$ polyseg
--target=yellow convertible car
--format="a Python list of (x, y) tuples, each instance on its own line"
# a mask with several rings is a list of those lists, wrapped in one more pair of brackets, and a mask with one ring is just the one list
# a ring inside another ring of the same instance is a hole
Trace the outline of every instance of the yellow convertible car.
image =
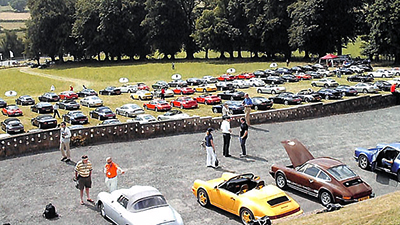
[(199, 92), (212, 92), (217, 91), (217, 87), (213, 84), (202, 84), (193, 88), (196, 90), (194, 91)]
[(264, 181), (260, 181), (258, 176), (254, 176), (254, 174), (243, 174), (223, 173), (223, 175), (219, 178), (208, 181), (196, 180), (192, 188), (193, 193), (197, 198), (200, 205), (204, 207), (212, 205), (239, 216), (245, 225), (258, 221), (267, 221), (269, 222), (264, 224), (270, 224), (269, 219), (276, 219), (291, 215), (297, 215), (303, 212), (300, 208), (299, 204), (280, 189), (273, 185), (265, 185)]

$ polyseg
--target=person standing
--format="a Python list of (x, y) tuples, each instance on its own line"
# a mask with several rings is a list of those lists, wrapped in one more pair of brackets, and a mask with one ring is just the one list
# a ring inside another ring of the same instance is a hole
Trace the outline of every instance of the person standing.
[(245, 157), (247, 155), (246, 150), (246, 142), (248, 135), (248, 126), (245, 120), (246, 119), (242, 117), (240, 120), (241, 124), (240, 126), (240, 130), (239, 139), (242, 151), (240, 157)]
[(53, 109), (53, 117), (54, 119), (57, 114), (58, 118), (61, 118), (59, 112), (58, 111), (59, 107), (58, 104), (54, 104)]
[(115, 190), (117, 190), (118, 179), (117, 181), (118, 170), (121, 174), (124, 174), (126, 172), (120, 168), (117, 164), (113, 162), (111, 157), (109, 157), (106, 159), (106, 163), (104, 168), (104, 172), (106, 176), (105, 181), (106, 185), (109, 189), (110, 193)]
[(222, 109), (222, 116), (229, 116), (230, 114), (230, 112), (229, 107), (227, 103), (224, 103)]
[(83, 190), (85, 189), (87, 198), (87, 202), (94, 203), (94, 201), (90, 198), (89, 194), (89, 190), (91, 187), (92, 182), (91, 178), (92, 170), (92, 165), (90, 161), (88, 160), (88, 156), (84, 154), (81, 158), (81, 161), (78, 162), (75, 167), (75, 179), (78, 180), (78, 185), (80, 192), (80, 204), (84, 206), (83, 195)]
[(211, 133), (213, 130), (213, 128), (208, 128), (206, 134), (205, 139), (205, 143), (207, 155), (207, 158), (206, 163), (207, 167), (212, 167), (216, 168), (216, 159), (215, 146), (213, 141), (213, 137)]
[(163, 88), (161, 88), (161, 91), (160, 96), (162, 100), (165, 100), (165, 89)]
[(70, 91), (73, 91), (73, 87), (74, 86), (70, 85)]
[(173, 61), (172, 63), (172, 69), (174, 70), (175, 69), (175, 65)]
[[(71, 134), (70, 129), (66, 127), (66, 123), (65, 122), (61, 122), (60, 139), (60, 150), (63, 157), (61, 160), (61, 161), (70, 162), (70, 142)], [(65, 148), (65, 152), (64, 150)]]
[(231, 136), (229, 135), (231, 134), (230, 121), (231, 120), (230, 116), (223, 116), (223, 120), (221, 124), (221, 128), (223, 135), (223, 154), (225, 157), (229, 157), (231, 156), (229, 153), (229, 148)]
[(250, 126), (250, 116), (251, 108), (253, 105), (253, 103), (247, 92), (244, 97), (245, 97), (244, 102), (243, 100), (243, 104), (245, 108), (245, 119), (248, 126)]
[(55, 90), (55, 88), (53, 84), (50, 89), (51, 92), (54, 92)]

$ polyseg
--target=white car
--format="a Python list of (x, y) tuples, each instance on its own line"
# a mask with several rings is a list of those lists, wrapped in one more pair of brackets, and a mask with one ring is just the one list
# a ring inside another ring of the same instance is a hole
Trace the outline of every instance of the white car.
[(395, 76), (400, 76), (400, 68), (398, 67), (394, 67), (396, 68), (392, 68), (391, 67), (390, 72), (393, 72), (391, 73)]
[(367, 75), (371, 75), (375, 78), (389, 78), (393, 77), (393, 73), (391, 71), (384, 69), (379, 69), (374, 72), (367, 73), (369, 74)]
[(146, 112), (141, 107), (136, 104), (125, 104), (120, 107), (116, 108), (116, 114), (128, 117), (134, 117), (138, 115), (139, 114), (143, 114)]
[(135, 118), (131, 119), (128, 119), (127, 122), (139, 122), (140, 124), (144, 124), (152, 122), (156, 122), (157, 121), (155, 117), (149, 114), (141, 114), (137, 115)]
[(133, 99), (145, 100), (149, 100), (153, 99), (153, 94), (150, 92), (146, 90), (140, 90), (135, 93), (133, 93), (129, 96)]
[(86, 97), (80, 100), (80, 103), (82, 106), (93, 107), (103, 106), (103, 101), (97, 96), (89, 96), (87, 97)]
[(177, 120), (182, 119), (189, 118), (191, 117), (187, 114), (182, 112), (183, 111), (177, 110), (171, 110), (162, 115), (159, 115), (157, 118), (158, 121), (169, 120)]
[(365, 71), (363, 69), (357, 66), (353, 65), (348, 68), (349, 69), (354, 72), (357, 73), (362, 73)]
[(396, 85), (400, 84), (400, 78), (394, 78), (391, 80), (386, 81), (389, 82), (391, 84), (398, 84)]
[(215, 77), (211, 76), (203, 76), (203, 78), (201, 79), (203, 79), (208, 83), (216, 83), (217, 81), (217, 79)]
[[(169, 97), (174, 97), (174, 93), (173, 90), (169, 89), (164, 89), (165, 93), (164, 92), (164, 97), (168, 98)], [(157, 89), (152, 92), (153, 96), (158, 97), (162, 96), (161, 95), (161, 89)]]
[(262, 87), (258, 87), (257, 89), (257, 93), (261, 93), (274, 94), (281, 93), (286, 91), (286, 87), (275, 85), (266, 85)]
[(313, 87), (317, 87), (318, 86), (327, 88), (330, 87), (337, 87), (339, 84), (334, 80), (330, 78), (323, 78), (325, 79), (321, 79), (316, 81), (312, 81), (311, 84)]
[(318, 69), (316, 72), (323, 75), (324, 77), (333, 76), (334, 74), (334, 72), (332, 71), (330, 71), (326, 69)]
[(116, 190), (110, 193), (106, 192), (102, 192), (98, 194), (96, 204), (102, 216), (109, 219), (116, 224), (125, 225), (127, 224), (132, 225), (156, 225), (160, 224), (179, 225), (184, 225), (183, 221), (179, 213), (169, 205), (163, 195), (155, 188), (148, 186), (133, 186), (128, 189), (122, 189)]
[(249, 88), (250, 86), (250, 84), (244, 80), (235, 80), (231, 82), (234, 88), (238, 88), (240, 89), (245, 88)]
[(250, 85), (250, 86), (255, 87), (261, 87), (265, 85), (265, 82), (259, 78), (252, 78), (248, 80), (248, 81)]
[(362, 83), (358, 83), (355, 85), (351, 87), (355, 88), (359, 93), (377, 93), (379, 90), (380, 89), (371, 83), (365, 82), (366, 83), (360, 82)]
[(119, 87), (116, 87), (123, 93), (133, 93), (137, 91), (138, 89), (138, 85), (135, 85), (125, 84)]

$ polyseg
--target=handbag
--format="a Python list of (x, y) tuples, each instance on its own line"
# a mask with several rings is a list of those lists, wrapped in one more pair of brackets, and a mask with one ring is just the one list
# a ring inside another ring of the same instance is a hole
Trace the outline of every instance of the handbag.
[(218, 167), (219, 165), (219, 161), (216, 157), (215, 162), (215, 167)]

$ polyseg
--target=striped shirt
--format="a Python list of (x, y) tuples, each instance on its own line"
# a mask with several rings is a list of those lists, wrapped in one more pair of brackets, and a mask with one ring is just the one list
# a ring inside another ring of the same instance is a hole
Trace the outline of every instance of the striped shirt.
[(92, 171), (92, 165), (90, 161), (88, 159), (87, 163), (83, 163), (83, 161), (79, 161), (76, 165), (75, 167), (75, 171), (82, 177), (88, 177), (90, 174), (91, 169)]

